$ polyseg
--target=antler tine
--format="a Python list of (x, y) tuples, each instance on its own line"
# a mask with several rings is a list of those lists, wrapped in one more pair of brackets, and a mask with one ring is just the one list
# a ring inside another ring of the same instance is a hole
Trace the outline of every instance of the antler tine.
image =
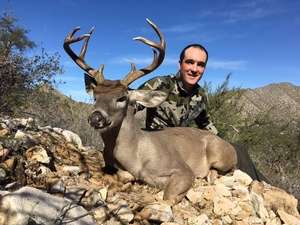
[[(104, 79), (103, 70), (103, 65), (97, 70), (91, 67), (86, 63), (84, 59), (87, 49), (89, 40), (94, 30), (94, 26), (87, 34), (84, 34), (78, 37), (74, 37), (75, 33), (80, 30), (80, 27), (76, 27), (75, 29), (68, 34), (64, 41), (63, 45), (64, 49), (74, 62), (81, 68), (90, 76), (94, 78), (98, 84), (103, 83)], [(82, 40), (84, 40), (84, 42), (80, 52), (79, 56), (74, 53), (70, 46), (73, 43), (81, 41)]]
[(147, 21), (155, 31), (159, 37), (161, 43), (157, 43), (153, 41), (147, 39), (143, 37), (135, 37), (134, 40), (136, 40), (140, 41), (149, 46), (152, 47), (153, 51), (153, 59), (152, 63), (148, 66), (142, 69), (136, 70), (135, 66), (132, 62), (131, 70), (121, 82), (123, 85), (127, 86), (134, 81), (143, 76), (155, 70), (163, 61), (165, 56), (165, 52), (166, 44), (163, 34), (161, 33), (159, 29), (151, 20), (147, 19), (146, 18)]

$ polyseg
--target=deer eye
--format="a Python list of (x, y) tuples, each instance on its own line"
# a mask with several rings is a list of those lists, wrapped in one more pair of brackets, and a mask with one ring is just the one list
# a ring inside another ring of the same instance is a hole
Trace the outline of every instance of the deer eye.
[(123, 102), (127, 100), (127, 96), (123, 96), (119, 98), (115, 101), (119, 102)]

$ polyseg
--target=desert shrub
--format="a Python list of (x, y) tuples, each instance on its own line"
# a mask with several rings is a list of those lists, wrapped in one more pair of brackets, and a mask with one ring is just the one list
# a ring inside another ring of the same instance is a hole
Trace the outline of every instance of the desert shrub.
[(25, 29), (17, 25), (17, 20), (13, 17), (4, 13), (0, 18), (0, 113), (5, 114), (15, 114), (26, 102), (31, 93), (35, 91), (35, 89), (46, 84), (53, 85), (54, 83), (53, 76), (62, 72), (62, 70), (59, 64), (59, 54), (50, 55), (42, 49), (40, 55), (35, 55), (30, 57), (25, 54), (36, 46), (35, 43), (30, 40), (27, 36), (28, 31)]
[(243, 109), (242, 105), (239, 101), (242, 95), (243, 91), (239, 88), (229, 88), (230, 73), (226, 78), (223, 83), (219, 84), (215, 89), (213, 89), (211, 83), (205, 82), (203, 86), (207, 93), (208, 97), (208, 109), (211, 119), (218, 130), (218, 135), (227, 140), (231, 142), (235, 142), (238, 138), (239, 129), (243, 124), (244, 119), (240, 114)]

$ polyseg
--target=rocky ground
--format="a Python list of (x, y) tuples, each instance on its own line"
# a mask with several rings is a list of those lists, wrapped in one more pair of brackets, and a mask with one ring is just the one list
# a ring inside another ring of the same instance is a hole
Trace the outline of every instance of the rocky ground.
[(206, 180), (197, 179), (184, 200), (175, 206), (170, 206), (162, 200), (162, 192), (155, 188), (133, 181), (128, 174), (109, 175), (102, 173), (103, 160), (101, 152), (91, 147), (83, 146), (79, 137), (72, 132), (58, 128), (38, 126), (32, 119), (22, 119), (0, 118), (0, 225), (58, 225), (62, 224), (75, 225), (88, 225), (101, 224), (108, 225), (131, 224), (153, 224), (174, 225), (178, 224), (197, 225), (225, 225), (229, 224), (238, 225), (279, 225), (283, 224), (292, 225), (300, 225), (300, 217), (297, 208), (298, 200), (283, 190), (266, 184), (251, 180), (249, 176), (238, 170), (224, 176), (220, 176), (213, 170)]

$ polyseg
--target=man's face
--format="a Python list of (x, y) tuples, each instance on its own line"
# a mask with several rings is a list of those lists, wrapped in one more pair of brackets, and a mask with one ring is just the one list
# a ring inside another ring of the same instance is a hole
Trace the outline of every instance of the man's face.
[(184, 85), (187, 89), (191, 89), (201, 78), (203, 74), (205, 69), (207, 56), (205, 52), (202, 49), (194, 47), (189, 47), (191, 48), (186, 49), (185, 54), (183, 59), (180, 63), (180, 75)]

